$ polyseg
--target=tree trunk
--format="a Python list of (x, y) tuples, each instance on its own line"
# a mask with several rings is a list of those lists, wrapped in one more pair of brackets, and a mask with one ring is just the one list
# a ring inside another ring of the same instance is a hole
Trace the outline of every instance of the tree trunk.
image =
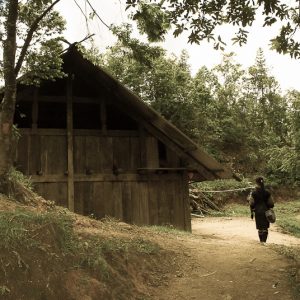
[(7, 5), (7, 13), (8, 11), (7, 20), (5, 26), (7, 36), (4, 42), (3, 53), (4, 77), (5, 87), (3, 100), (0, 107), (0, 191), (5, 192), (5, 188), (7, 180), (7, 174), (12, 165), (13, 151), (12, 152), (13, 126), (13, 121), (15, 109), (16, 97), (16, 76), (15, 70), (16, 48), (16, 30), (18, 15), (18, 0), (10, 0)]

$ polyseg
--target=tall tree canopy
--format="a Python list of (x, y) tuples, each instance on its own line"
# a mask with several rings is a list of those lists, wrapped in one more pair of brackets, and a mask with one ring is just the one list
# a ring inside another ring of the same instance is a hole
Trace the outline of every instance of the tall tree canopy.
[(59, 55), (62, 49), (59, 40), (65, 24), (63, 20), (53, 8), (60, 0), (31, 0), (25, 1), (11, 0), (3, 1), (0, 1), (0, 22), (1, 49), (3, 56), (1, 63), (2, 74), (4, 81), (4, 96), (0, 105), (0, 190), (5, 189), (7, 174), (12, 164), (13, 124), (16, 96), (16, 80), (19, 75), (26, 71), (30, 71), (33, 76), (37, 75), (42, 78), (55, 78), (62, 75), (60, 68), (60, 59)]
[[(259, 49), (253, 65), (245, 69), (234, 61), (234, 53), (225, 54), (221, 63), (210, 70), (205, 67), (200, 68), (194, 77), (192, 76), (187, 62), (186, 53), (182, 53), (180, 57), (170, 57), (160, 48), (158, 56), (154, 56), (145, 64), (140, 58), (136, 59), (132, 56), (132, 51), (128, 45), (119, 43), (107, 51), (102, 57), (102, 64), (124, 84), (140, 95), (143, 100), (159, 111), (209, 152), (223, 162), (230, 164), (236, 171), (246, 175), (257, 173), (265, 174), (277, 181), (283, 182), (296, 183), (300, 175), (299, 162), (299, 114), (299, 92), (291, 91), (287, 95), (283, 95), (275, 78), (271, 75), (265, 60), (263, 51)], [(144, 47), (152, 47), (144, 43)]]
[(249, 1), (241, 0), (185, 0), (181, 1), (173, 0), (127, 0), (127, 9), (133, 10), (132, 18), (137, 21), (140, 31), (147, 34), (150, 40), (163, 39), (164, 35), (171, 29), (175, 37), (184, 32), (188, 32), (188, 39), (190, 43), (199, 43), (203, 40), (213, 41), (216, 49), (225, 46), (221, 36), (218, 36), (217, 31), (220, 26), (224, 24), (233, 24), (237, 29), (235, 34), (232, 38), (233, 42), (241, 45), (247, 42), (248, 30), (258, 16), (262, 15), (263, 19), (263, 26), (271, 26), (276, 23), (280, 23), (280, 28), (278, 34), (271, 40), (272, 48), (281, 53), (288, 53), (293, 57), (299, 58), (300, 54), (300, 44), (295, 35), (299, 28), (300, 22), (300, 8), (299, 1), (259, 0), (253, 0)]

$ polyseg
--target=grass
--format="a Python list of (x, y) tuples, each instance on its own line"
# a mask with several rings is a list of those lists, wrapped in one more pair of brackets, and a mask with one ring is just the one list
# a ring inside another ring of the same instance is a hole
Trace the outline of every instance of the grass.
[[(295, 201), (289, 201), (285, 202), (275, 203), (276, 223), (282, 230), (283, 232), (288, 233), (300, 238), (300, 199)], [(210, 215), (216, 217), (250, 217), (250, 211), (248, 205), (234, 204), (230, 204), (225, 206), (224, 210), (219, 212), (217, 211), (211, 211)]]
[(295, 299), (299, 299), (300, 291), (300, 282), (298, 277), (297, 279), (297, 272), (299, 272), (300, 264), (300, 248), (298, 247), (285, 246), (283, 245), (270, 244), (270, 247), (280, 254), (285, 256), (290, 259), (293, 259), (295, 262), (295, 266), (289, 269), (289, 271), (291, 283), (293, 287), (293, 291), (295, 295)]
[(0, 286), (0, 296), (4, 296), (5, 294), (9, 294), (10, 292), (10, 290), (7, 286), (3, 285), (4, 286)]
[(86, 267), (94, 271), (98, 271), (100, 273), (103, 280), (108, 280), (111, 276), (112, 272), (112, 268), (111, 264), (117, 256), (119, 258), (123, 257), (126, 261), (132, 255), (146, 254), (149, 255), (157, 253), (161, 249), (158, 245), (149, 241), (139, 238), (124, 239), (120, 238), (107, 238), (103, 239), (100, 237), (92, 237), (88, 239), (84, 243), (78, 244), (79, 257), (79, 266)]
[(177, 235), (184, 235), (191, 234), (191, 233), (187, 231), (183, 231), (175, 228), (172, 226), (163, 226), (153, 225), (148, 227), (149, 230), (152, 231), (160, 233), (165, 233)]
[(239, 217), (250, 216), (250, 210), (248, 205), (245, 205), (233, 203), (234, 204), (229, 204), (225, 206), (225, 208), (221, 211), (217, 211), (211, 210), (210, 212), (210, 216), (217, 217)]
[(300, 263), (300, 248), (298, 247), (289, 246), (281, 245), (271, 244), (270, 248), (271, 247), (279, 253), (289, 258), (295, 260), (299, 265)]
[(41, 214), (25, 210), (19, 209), (15, 211), (4, 211), (0, 212), (0, 247), (10, 250), (17, 249), (21, 246), (26, 248), (37, 247), (41, 245), (39, 238), (45, 235), (44, 229), (48, 226), (52, 232), (58, 240), (56, 240), (57, 243), (63, 251), (68, 251), (72, 249), (74, 239), (72, 226), (73, 220), (68, 215), (55, 213), (47, 213)]
[(30, 190), (33, 190), (33, 185), (31, 181), (30, 177), (28, 177), (21, 172), (15, 169), (16, 168), (11, 168), (9, 172), (9, 180), (13, 182), (18, 182), (22, 185)]
[(299, 238), (300, 238), (300, 200), (296, 200), (298, 201), (284, 202), (280, 203), (275, 206), (275, 211), (277, 215), (277, 219), (276, 223), (280, 226), (283, 231), (291, 234)]

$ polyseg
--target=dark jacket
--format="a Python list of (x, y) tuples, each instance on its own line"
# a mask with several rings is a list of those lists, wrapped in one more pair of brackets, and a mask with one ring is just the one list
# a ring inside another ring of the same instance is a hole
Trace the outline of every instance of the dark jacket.
[(264, 189), (258, 188), (251, 193), (251, 197), (250, 206), (251, 210), (255, 212), (256, 229), (260, 230), (264, 230), (269, 228), (269, 222), (265, 216), (265, 212), (269, 209), (274, 207), (274, 204), (271, 198), (271, 196), (270, 192)]

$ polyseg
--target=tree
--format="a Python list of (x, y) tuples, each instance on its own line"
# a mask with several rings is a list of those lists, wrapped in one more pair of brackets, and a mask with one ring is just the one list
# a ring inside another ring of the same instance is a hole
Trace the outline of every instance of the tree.
[(214, 142), (217, 147), (223, 151), (228, 152), (233, 152), (238, 153), (245, 143), (246, 131), (244, 127), (243, 116), (241, 115), (242, 111), (240, 108), (240, 102), (244, 86), (245, 71), (241, 67), (241, 66), (234, 61), (234, 53), (227, 54), (224, 54), (222, 64), (217, 65), (212, 71), (218, 79), (219, 85), (216, 91), (216, 99), (214, 107), (215, 114), (211, 118), (218, 121), (214, 127), (215, 137), (214, 136), (215, 141)]
[[(104, 66), (119, 80), (125, 85), (141, 97), (141, 99), (158, 111), (167, 119), (191, 136), (195, 135), (194, 127), (195, 113), (191, 100), (189, 96), (190, 92), (191, 76), (187, 61), (188, 57), (184, 51), (179, 58), (175, 56), (168, 57), (163, 49), (149, 45), (145, 43), (138, 43), (127, 36), (126, 41), (122, 40), (116, 45), (110, 48), (103, 57)], [(134, 41), (134, 51), (132, 48)]]
[(288, 130), (286, 136), (286, 144), (282, 145), (278, 145), (274, 143), (268, 150), (266, 154), (268, 158), (268, 172), (279, 181), (291, 183), (299, 186), (300, 174), (300, 92), (295, 90), (291, 90), (286, 96), (288, 105), (287, 108)]
[(285, 144), (286, 126), (286, 109), (287, 105), (285, 99), (280, 94), (280, 88), (278, 83), (274, 77), (270, 75), (267, 67), (262, 49), (259, 49), (256, 57), (255, 64), (248, 69), (248, 76), (246, 80), (247, 84), (247, 91), (245, 95), (245, 99), (249, 104), (249, 113), (251, 116), (253, 129), (261, 133), (260, 146), (262, 147), (269, 143), (273, 143), (275, 139), (279, 145)]
[(216, 49), (223, 48), (225, 44), (217, 33), (219, 26), (226, 24), (232, 24), (238, 29), (232, 40), (240, 45), (247, 43), (248, 27), (251, 26), (258, 15), (262, 15), (264, 19), (264, 26), (271, 26), (275, 23), (282, 23), (278, 35), (271, 40), (272, 48), (280, 53), (288, 53), (293, 57), (300, 58), (300, 44), (295, 37), (300, 25), (300, 8), (298, 0), (289, 2), (277, 0), (255, 0), (251, 1), (239, 0), (231, 0), (227, 1), (219, 0), (191, 0), (187, 1), (165, 0), (158, 1), (156, 0), (127, 0), (127, 8), (133, 11), (132, 18), (137, 21), (140, 31), (147, 34), (151, 40), (163, 39), (164, 35), (171, 29), (175, 37), (184, 32), (188, 32), (188, 39), (190, 43), (199, 43), (203, 40), (213, 41)]
[(12, 165), (13, 123), (15, 108), (17, 88), (17, 77), (25, 71), (30, 70), (33, 77), (39, 73), (39, 77), (50, 78), (54, 78), (63, 74), (59, 70), (60, 61), (59, 54), (62, 50), (59, 41), (59, 36), (64, 28), (64, 22), (57, 12), (52, 9), (60, 0), (30, 0), (26, 1), (10, 0), (0, 0), (0, 16), (2, 25), (0, 29), (3, 54), (3, 60), (0, 62), (3, 67), (4, 89), (4, 95), (0, 107), (0, 192), (5, 190), (7, 186), (9, 169)]

